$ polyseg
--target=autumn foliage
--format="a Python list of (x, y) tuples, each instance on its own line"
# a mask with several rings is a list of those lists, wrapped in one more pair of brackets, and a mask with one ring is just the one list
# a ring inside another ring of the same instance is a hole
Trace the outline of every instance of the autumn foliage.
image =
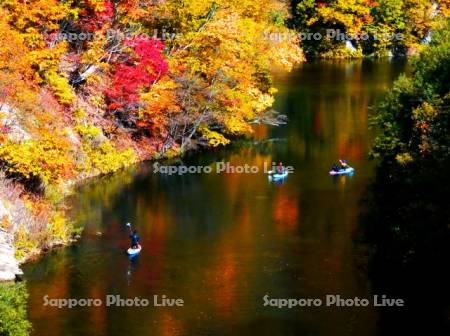
[(112, 88), (105, 93), (110, 103), (108, 108), (112, 110), (119, 109), (131, 109), (139, 105), (140, 97), (140, 93), (150, 88), (158, 79), (167, 74), (168, 68), (168, 64), (163, 54), (164, 45), (159, 40), (153, 39), (139, 39), (135, 38), (124, 40), (123, 45), (130, 48), (130, 53), (125, 56), (125, 60), (116, 62), (112, 79)]
[(80, 9), (79, 14), (78, 26), (83, 30), (89, 32), (94, 32), (102, 28), (103, 26), (111, 21), (114, 15), (114, 7), (111, 1), (107, 0), (103, 1), (95, 1), (85, 1), (88, 3)]
[(289, 68), (304, 59), (297, 41), (272, 41), (264, 38), (264, 31), (290, 32), (283, 23), (289, 14), (283, 1), (275, 0), (168, 0), (164, 1), (140, 0), (113, 1), (109, 0), (1, 0), (0, 5), (0, 173), (7, 179), (21, 186), (23, 202), (34, 205), (40, 225), (29, 224), (16, 217), (13, 232), (16, 236), (18, 253), (24, 255), (51, 242), (70, 239), (70, 230), (64, 219), (64, 208), (60, 203), (69, 186), (80, 179), (116, 171), (139, 160), (178, 156), (193, 148), (222, 146), (228, 144), (232, 138), (252, 133), (249, 123), (271, 106), (275, 90), (272, 86), (270, 72), (273, 65)]

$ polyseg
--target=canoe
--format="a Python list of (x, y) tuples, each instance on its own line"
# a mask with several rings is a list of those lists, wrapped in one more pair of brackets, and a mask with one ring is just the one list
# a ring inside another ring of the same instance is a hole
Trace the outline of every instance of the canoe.
[(332, 170), (328, 173), (333, 176), (336, 175), (353, 175), (355, 169), (351, 167), (349, 167), (345, 169), (341, 169), (337, 171), (334, 171)]
[(140, 253), (142, 249), (141, 245), (138, 245), (138, 248), (134, 248), (134, 249), (130, 247), (127, 251), (127, 254), (130, 256), (136, 256)]
[(269, 176), (269, 180), (278, 181), (276, 180), (281, 180), (287, 177), (288, 175), (288, 171), (286, 170), (282, 173), (276, 173), (273, 171), (269, 171), (268, 176)]

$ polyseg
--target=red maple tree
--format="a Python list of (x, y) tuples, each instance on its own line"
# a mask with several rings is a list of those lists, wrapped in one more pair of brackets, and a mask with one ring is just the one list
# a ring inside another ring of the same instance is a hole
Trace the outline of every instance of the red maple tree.
[(106, 93), (109, 103), (109, 110), (126, 109), (131, 109), (139, 103), (139, 95), (141, 91), (149, 88), (153, 84), (162, 76), (168, 72), (168, 64), (163, 54), (164, 44), (160, 41), (156, 39), (140, 38), (129, 38), (124, 40), (124, 45), (131, 47), (131, 52), (126, 58), (124, 62), (116, 64), (113, 71), (112, 86)]
[(111, 21), (114, 15), (114, 6), (110, 0), (105, 0), (100, 10), (93, 7), (88, 6), (84, 8), (80, 11), (80, 17), (78, 21), (78, 24), (83, 31), (94, 32), (102, 28), (102, 26)]

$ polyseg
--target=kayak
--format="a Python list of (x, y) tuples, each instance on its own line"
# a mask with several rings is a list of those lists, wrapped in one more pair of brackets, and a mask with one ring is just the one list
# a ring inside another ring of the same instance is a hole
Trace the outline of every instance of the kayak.
[(288, 171), (286, 170), (282, 173), (276, 173), (273, 171), (269, 171), (268, 176), (269, 176), (269, 180), (278, 181), (276, 180), (281, 180), (287, 177), (288, 175)]
[(328, 173), (333, 176), (336, 175), (353, 175), (355, 169), (351, 167), (349, 167), (345, 169), (341, 169), (337, 171), (332, 170)]
[(127, 254), (130, 256), (136, 256), (140, 253), (142, 249), (141, 245), (138, 245), (138, 247), (133, 249), (133, 248), (130, 247), (127, 251)]

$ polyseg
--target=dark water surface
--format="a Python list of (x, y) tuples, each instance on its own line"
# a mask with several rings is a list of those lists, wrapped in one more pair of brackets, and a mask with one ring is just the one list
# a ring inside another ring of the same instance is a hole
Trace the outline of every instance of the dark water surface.
[[(186, 165), (210, 165), (215, 168), (216, 162), (225, 161), (233, 165), (255, 165), (262, 169), (264, 162), (281, 161), (296, 168), (283, 184), (269, 183), (265, 174), (214, 174), (167, 176), (152, 173), (149, 164), (92, 182), (81, 188), (73, 199), (76, 225), (85, 225), (83, 238), (77, 245), (51, 253), (38, 262), (27, 266), (25, 270), (30, 297), (28, 312), (34, 328), (33, 335), (294, 335), (379, 335), (379, 310), (373, 307), (361, 308), (323, 307), (286, 308), (264, 307), (263, 297), (278, 298), (324, 298), (328, 294), (371, 299), (373, 294), (371, 281), (367, 274), (365, 251), (353, 239), (361, 206), (360, 199), (374, 175), (374, 166), (366, 159), (372, 137), (368, 131), (368, 108), (387, 90), (404, 67), (401, 63), (359, 61), (355, 62), (307, 64), (292, 73), (277, 76), (278, 93), (275, 109), (290, 116), (290, 124), (277, 128), (260, 126), (255, 128), (255, 138), (262, 142), (239, 144), (227, 149), (183, 159)], [(141, 297), (152, 300), (154, 295), (184, 299), (184, 307), (106, 307), (105, 295), (119, 295), (123, 298)], [(103, 306), (62, 309), (43, 305), (45, 294), (50, 298), (101, 298)], [(143, 252), (136, 260), (130, 261), (125, 254), (128, 243), (127, 230), (123, 223), (133, 222), (142, 235)], [(328, 173), (331, 164), (340, 157), (346, 157), (357, 171), (353, 177), (329, 178)], [(280, 141), (263, 141), (273, 137)]]

